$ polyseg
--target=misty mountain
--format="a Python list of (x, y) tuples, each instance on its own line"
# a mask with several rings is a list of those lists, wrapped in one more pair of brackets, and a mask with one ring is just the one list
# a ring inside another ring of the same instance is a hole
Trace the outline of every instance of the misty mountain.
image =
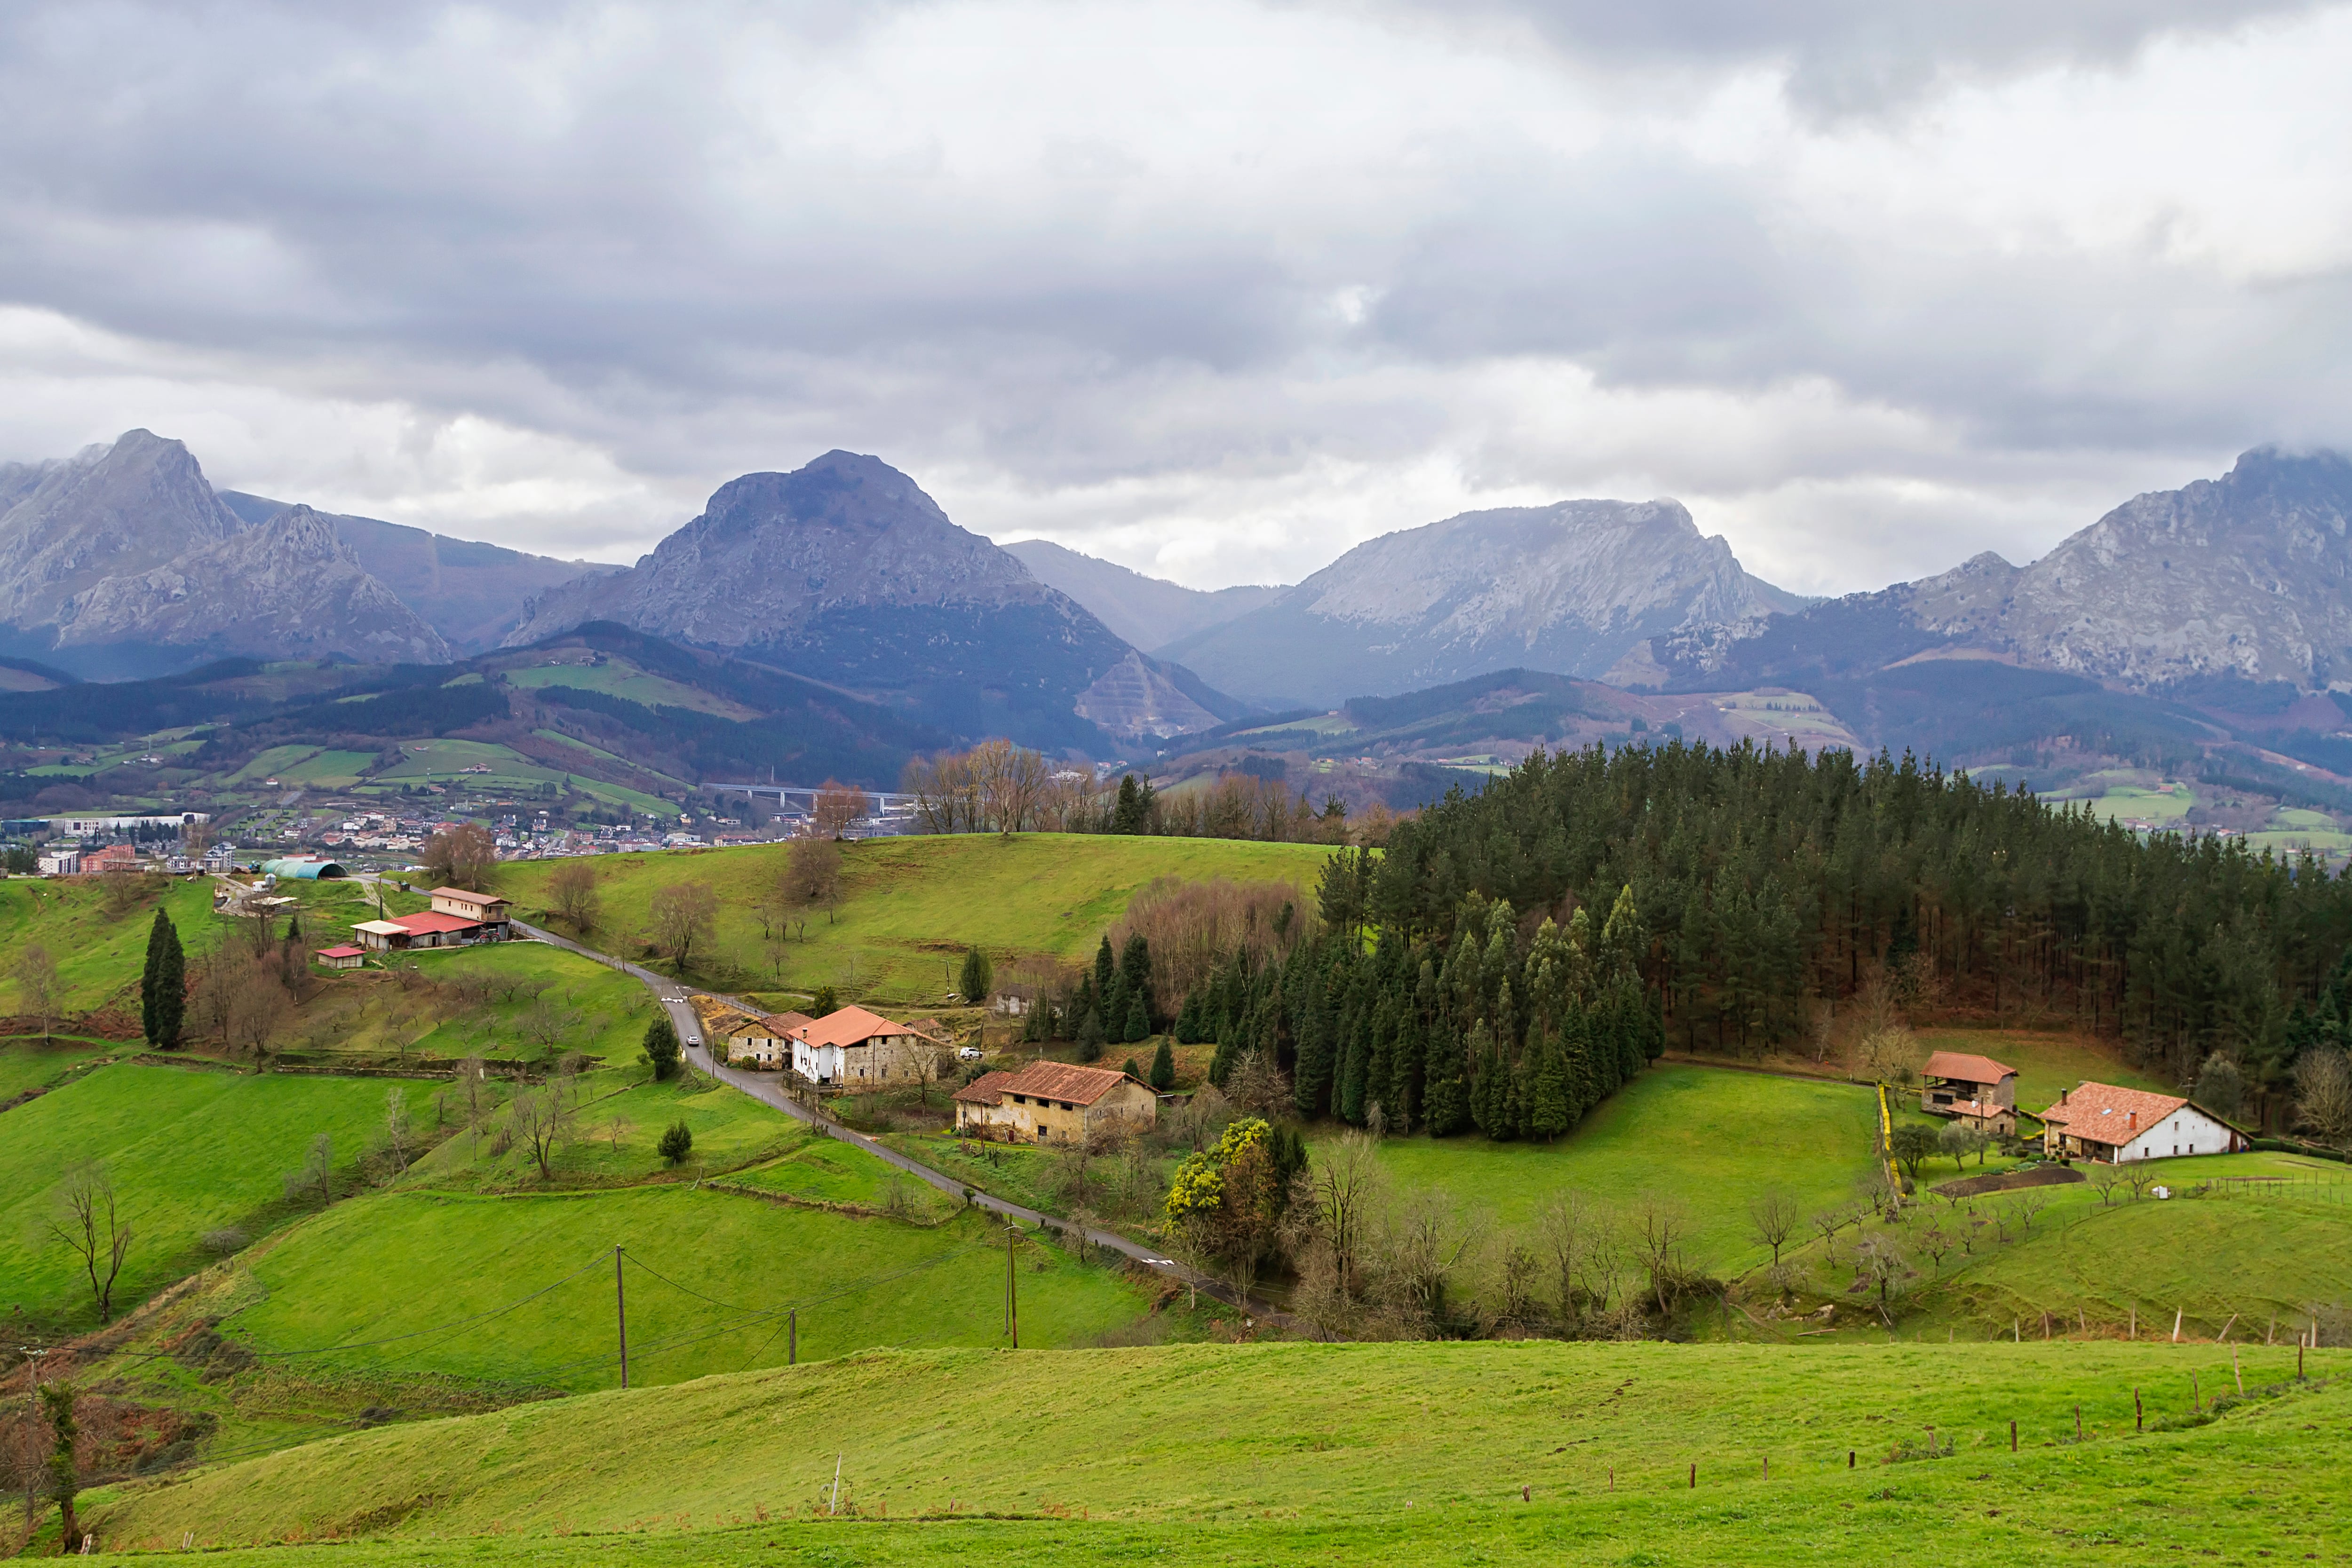
[(319, 515), (301, 508), (256, 528), (217, 497), (184, 444), (134, 429), (110, 446), (90, 447), (68, 460), (0, 468), (0, 640), (12, 651), (42, 655), (80, 675), (123, 676), (182, 668), (223, 655), (443, 662), (452, 656), (445, 639), (371, 575)]
[(1038, 581), (1016, 557), (956, 525), (908, 477), (874, 458), (833, 450), (793, 473), (750, 473), (719, 488), (700, 514), (626, 571), (572, 584), (537, 598), (505, 644), (520, 646), (596, 619), (758, 660), (864, 694), (880, 695), (957, 735), (1006, 734), (1034, 745), (1101, 751), (1106, 735), (1160, 733), (1166, 723), (1190, 724), (1230, 702), (1192, 679), (1145, 659), (1071, 597)]
[(1722, 538), (1702, 536), (1680, 503), (1571, 500), (1547, 507), (1478, 511), (1370, 541), (1254, 611), (1178, 640), (1161, 650), (1220, 689), (1270, 706), (1336, 704), (1354, 696), (1393, 694), (1517, 667), (1590, 678), (1619, 678), (1619, 663), (1654, 637), (1685, 628), (1759, 626), (1773, 612), (1794, 610), (1804, 602), (1745, 573)]
[(1279, 586), (1246, 585), (1213, 591), (1195, 590), (1039, 539), (1010, 542), (1003, 548), (1024, 563), (1036, 578), (1076, 600), (1122, 638), (1142, 650), (1154, 650), (1257, 609), (1283, 591)]
[[(622, 569), (597, 563), (551, 558), (362, 516), (322, 513), (363, 568), (461, 652), (479, 652), (493, 647), (516, 626), (528, 598), (582, 577)], [(218, 499), (247, 525), (260, 525), (288, 509), (288, 503), (236, 490), (221, 490)]]

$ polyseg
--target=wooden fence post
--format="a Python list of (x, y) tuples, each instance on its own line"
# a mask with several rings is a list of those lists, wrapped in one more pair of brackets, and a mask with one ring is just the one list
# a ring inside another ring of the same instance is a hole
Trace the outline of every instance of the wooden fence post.
[(2136, 1385), (2133, 1391), (2135, 1403), (2135, 1432), (2144, 1431), (2144, 1409), (2139, 1390)]
[(2011, 1447), (2012, 1453), (2018, 1451), (2018, 1434), (2016, 1422), (2013, 1417), (2010, 1422), (2010, 1436)]

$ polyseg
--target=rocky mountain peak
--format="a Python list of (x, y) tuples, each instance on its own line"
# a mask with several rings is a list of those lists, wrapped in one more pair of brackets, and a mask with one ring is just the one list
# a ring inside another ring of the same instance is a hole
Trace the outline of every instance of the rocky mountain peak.
[(109, 577), (151, 570), (190, 550), (215, 545), (238, 531), (240, 521), (215, 496), (196, 460), (183, 443), (133, 428), (109, 446), (89, 447), (65, 462), (16, 467), (0, 492), (7, 506), (0, 515), (0, 621), (28, 627), (53, 624), (73, 595)]

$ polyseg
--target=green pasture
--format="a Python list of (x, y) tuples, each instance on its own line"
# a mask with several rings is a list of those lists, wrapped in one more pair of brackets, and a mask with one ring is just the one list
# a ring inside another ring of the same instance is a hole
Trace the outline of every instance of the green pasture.
[(96, 1311), (78, 1259), (47, 1234), (67, 1172), (86, 1161), (103, 1163), (135, 1236), (115, 1298), (120, 1311), (204, 1261), (194, 1244), (205, 1231), (234, 1226), (256, 1229), (283, 1215), (282, 1175), (299, 1167), (316, 1133), (333, 1137), (338, 1164), (347, 1163), (376, 1138), (384, 1116), (388, 1080), (244, 1074), (216, 1068), (118, 1064), (100, 1069), (0, 1116), (0, 1299), (40, 1321), (95, 1324)]
[(1552, 1197), (1571, 1189), (1623, 1214), (1654, 1198), (1679, 1209), (1689, 1224), (1689, 1260), (1720, 1278), (1741, 1272), (1762, 1256), (1748, 1226), (1748, 1205), (1765, 1192), (1785, 1191), (1809, 1210), (1844, 1201), (1870, 1169), (1877, 1114), (1874, 1092), (1867, 1088), (1682, 1064), (1661, 1064), (1625, 1086), (1557, 1142), (1494, 1142), (1477, 1136), (1389, 1138), (1381, 1144), (1382, 1165), (1397, 1189), (1443, 1192), (1463, 1215), (1505, 1229), (1531, 1231)]
[(646, 671), (625, 660), (614, 659), (601, 665), (556, 664), (509, 669), (505, 676), (509, 686), (534, 690), (554, 686), (597, 691), (650, 707), (678, 706), (740, 721), (761, 717), (756, 710)]
[[(546, 943), (520, 941), (415, 954), (415, 973), (443, 987), (430, 997), (412, 998), (374, 973), (356, 981), (331, 981), (326, 993), (305, 1006), (330, 1020), (319, 1033), (318, 1048), (378, 1054), (392, 1050), (452, 1060), (474, 1054), (509, 1058), (539, 1055), (541, 1046), (530, 1037), (537, 1011), (551, 1010), (562, 1031), (553, 1055), (578, 1050), (604, 1063), (634, 1068), (655, 1005), (642, 984), (603, 964)], [(486, 1000), (461, 1011), (448, 992), (469, 977), (497, 985)], [(298, 1022), (298, 1036), (312, 1033)]]
[[(659, 1084), (634, 1067), (584, 1073), (574, 1085), (572, 1133), (551, 1159), (551, 1178), (542, 1176), (530, 1150), (519, 1142), (501, 1155), (495, 1148), (503, 1113), (496, 1111), (478, 1133), (459, 1131), (415, 1168), (410, 1184), (470, 1191), (521, 1191), (628, 1185), (658, 1179), (688, 1182), (723, 1173), (739, 1181), (738, 1169), (789, 1152), (805, 1138), (798, 1122), (760, 1101), (692, 1073)], [(666, 1128), (682, 1120), (694, 1136), (691, 1158), (673, 1168), (658, 1154), (657, 1142)], [(505, 1105), (510, 1087), (492, 1079), (487, 1089), (497, 1107)], [(453, 1125), (464, 1121), (455, 1092), (446, 1102)]]
[[(116, 1001), (137, 1012), (139, 983), (158, 898), (162, 900), (191, 951), (209, 947), (213, 925), (210, 884), (205, 880), (167, 882), (160, 895), (143, 896), (119, 917), (107, 915), (105, 891), (95, 879), (62, 880), (14, 878), (0, 879), (0, 955), (15, 955), (34, 942), (44, 946), (57, 965), (63, 1005), (72, 1014)], [(9, 1013), (24, 1011), (16, 979), (0, 969), (0, 994)]]
[[(802, 990), (830, 983), (850, 998), (893, 1005), (934, 1005), (951, 985), (948, 970), (971, 945), (987, 948), (1000, 963), (1024, 953), (1084, 958), (1139, 889), (1160, 877), (1297, 881), (1308, 899), (1330, 850), (1322, 846), (1088, 835), (947, 836), (875, 840), (843, 847), (843, 899), (833, 916), (821, 908), (809, 913), (803, 937), (764, 945), (752, 906), (783, 873), (788, 846), (598, 857), (588, 861), (598, 876), (604, 914), (588, 941), (615, 952), (646, 932), (654, 891), (675, 883), (707, 882), (718, 891), (721, 908), (709, 959), (696, 959), (697, 971)], [(501, 868), (499, 887), (528, 918), (539, 918), (549, 877), (562, 861), (516, 863)]]
[[(248, 1263), (266, 1296), (230, 1320), (227, 1331), (258, 1349), (285, 1352), (361, 1344), (303, 1359), (307, 1366), (368, 1373), (428, 1370), (465, 1380), (588, 1391), (616, 1383), (614, 1247), (639, 1265), (625, 1275), (633, 1384), (664, 1384), (784, 1362), (783, 1309), (799, 1310), (799, 1355), (811, 1362), (877, 1346), (1002, 1342), (1006, 1257), (1003, 1227), (972, 1215), (937, 1228), (766, 1203), (751, 1196), (672, 1185), (564, 1195), (488, 1197), (409, 1189), (341, 1205), (301, 1225)], [(1136, 1287), (1025, 1236), (1020, 1244), (1021, 1324), (1024, 1345), (1081, 1344), (1138, 1316), (1147, 1303)]]
[(45, 1040), (37, 1036), (0, 1038), (0, 1102), (4, 1102), (26, 1090), (48, 1085), (79, 1064), (104, 1055), (140, 1048), (137, 1045), (128, 1046), (61, 1037)]
[[(704, 1562), (788, 1543), (793, 1562), (1012, 1561), (1110, 1562), (1112, 1552), (1160, 1561), (1486, 1562), (1506, 1542), (1510, 1561), (1637, 1563), (1910, 1561), (1931, 1541), (1936, 1561), (2050, 1562), (2093, 1536), (2118, 1561), (2188, 1561), (2171, 1542), (2226, 1543), (2239, 1552), (2340, 1538), (2352, 1511), (2336, 1468), (2352, 1450), (2352, 1389), (2293, 1387), (2189, 1428), (2191, 1372), (2208, 1393), (2230, 1386), (2231, 1357), (2218, 1347), (2038, 1344), (1825, 1348), (1525, 1343), (1183, 1345), (1066, 1352), (973, 1349), (856, 1354), (816, 1364), (516, 1406), (489, 1415), (357, 1433), (96, 1503), (97, 1530), (110, 1541), (236, 1544), (376, 1533), (388, 1540), (337, 1549), (336, 1562), (409, 1562), (400, 1548), (488, 1534), (465, 1554), (487, 1562), (527, 1540), (541, 1563), (586, 1536), (600, 1563), (662, 1554), (690, 1539)], [(2244, 1352), (2250, 1389), (2293, 1378), (2292, 1350)], [(865, 1525), (786, 1526), (827, 1510), (837, 1468), (842, 1509)], [(1923, 1453), (1931, 1427), (1950, 1458), (1885, 1464), (1903, 1447)], [(939, 1522), (970, 1513), (1013, 1515), (1031, 1527)], [(2340, 1374), (2352, 1357), (2337, 1350), (2315, 1356), (2313, 1373)], [(2135, 1435), (2134, 1389), (2158, 1430)], [(1118, 1526), (1150, 1524), (1149, 1543)]]
[(730, 1175), (728, 1181), (756, 1190), (814, 1201), (874, 1208), (887, 1207), (895, 1192), (900, 1203), (914, 1212), (932, 1215), (954, 1201), (927, 1184), (907, 1175), (861, 1149), (796, 1123), (787, 1151), (773, 1161)]

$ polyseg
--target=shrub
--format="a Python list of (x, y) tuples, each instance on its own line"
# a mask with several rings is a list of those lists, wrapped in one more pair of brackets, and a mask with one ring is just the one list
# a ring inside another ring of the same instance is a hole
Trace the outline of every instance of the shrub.
[(657, 1145), (658, 1153), (669, 1164), (674, 1166), (683, 1162), (691, 1152), (693, 1142), (691, 1129), (682, 1118), (674, 1123), (664, 1131)]

